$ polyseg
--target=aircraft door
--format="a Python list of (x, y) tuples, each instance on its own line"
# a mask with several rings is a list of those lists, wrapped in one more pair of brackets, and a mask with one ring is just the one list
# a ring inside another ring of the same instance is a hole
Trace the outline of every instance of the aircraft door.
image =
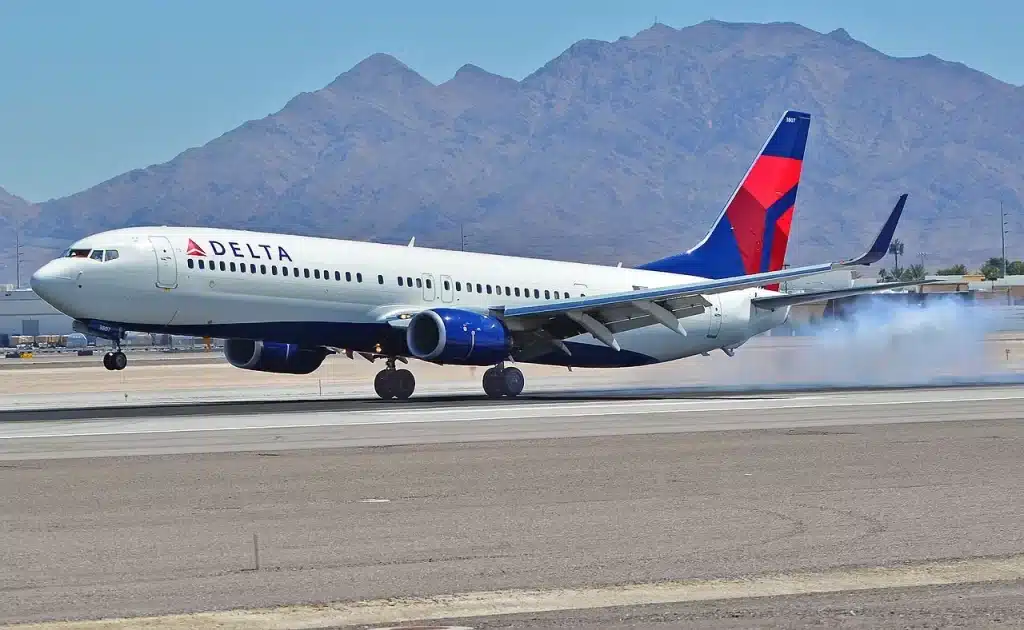
[(169, 289), (177, 287), (177, 268), (175, 255), (173, 247), (170, 241), (167, 237), (157, 236), (150, 236), (149, 239), (153, 247), (157, 265), (156, 286), (162, 288)]
[(713, 294), (706, 297), (711, 304), (707, 310), (709, 317), (709, 327), (707, 337), (713, 339), (718, 337), (722, 324), (722, 316), (721, 301), (718, 294)]
[(423, 294), (423, 299), (426, 301), (433, 301), (435, 297), (435, 290), (433, 282), (433, 274), (422, 274)]
[(440, 289), (442, 302), (449, 303), (453, 301), (454, 295), (454, 286), (451, 277), (447, 275), (440, 275)]

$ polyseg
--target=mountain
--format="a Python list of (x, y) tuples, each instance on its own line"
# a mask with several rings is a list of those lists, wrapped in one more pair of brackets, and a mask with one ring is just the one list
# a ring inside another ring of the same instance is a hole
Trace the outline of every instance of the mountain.
[(278, 112), (243, 125), (168, 162), (128, 172), (75, 195), (41, 204), (28, 229), (34, 237), (69, 240), (102, 229), (141, 224), (201, 224), (399, 242), (415, 237), (421, 246), (460, 247), (460, 224), (464, 224), (468, 249), (606, 263), (637, 263), (688, 248), (703, 236), (782, 112), (795, 107), (813, 115), (788, 262), (795, 264), (855, 253), (864, 246), (902, 191), (912, 195), (899, 234), (912, 261), (925, 252), (928, 266), (960, 262), (975, 266), (999, 250), (999, 200), (1011, 211), (1010, 234), (1021, 234), (1024, 193), (1024, 89), (937, 57), (893, 58), (859, 42), (842, 29), (823, 34), (792, 23), (744, 24), (710, 21), (678, 30), (661, 24), (613, 42), (582, 40), (520, 82), (467, 64), (448, 81), (436, 86), (393, 57), (379, 53), (369, 57), (319, 91), (297, 95)]

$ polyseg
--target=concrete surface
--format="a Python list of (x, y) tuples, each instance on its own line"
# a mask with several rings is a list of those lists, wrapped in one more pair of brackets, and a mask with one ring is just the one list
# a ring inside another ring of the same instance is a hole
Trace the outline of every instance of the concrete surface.
[[(934, 611), (919, 605), (909, 611), (913, 624), (956, 614), (998, 615), (1019, 603), (1019, 591), (988, 582), (1019, 579), (1024, 561), (1020, 462), (1024, 447), (1020, 407), (1024, 389), (999, 388), (650, 401), (587, 401), (493, 405), (462, 403), (446, 408), (362, 409), (359, 400), (332, 414), (150, 418), (4, 425), (0, 489), (6, 505), (0, 517), (0, 622), (125, 616), (514, 589), (654, 588), (664, 580), (717, 581), (784, 574), (822, 588), (859, 567), (878, 567), (910, 578), (885, 585), (921, 586), (938, 571), (927, 562), (965, 559), (978, 565), (966, 583), (983, 582), (969, 603), (957, 604), (956, 588), (931, 595), (838, 595), (722, 604), (717, 610), (750, 610), (758, 624), (812, 618), (814, 601), (856, 601), (882, 619), (911, 601), (945, 601)], [(624, 612), (586, 610), (601, 603), (590, 603), (579, 610), (525, 618), (530, 627), (657, 627), (662, 614), (709, 624), (709, 604), (677, 603), (626, 611), (648, 625), (603, 625)], [(283, 609), (258, 627), (299, 627), (300, 609)], [(86, 458), (79, 455), (149, 451), (164, 454)], [(253, 535), (258, 533), (261, 568), (253, 571)], [(479, 621), (482, 627), (510, 627), (500, 618)], [(194, 616), (183, 627), (214, 627)], [(221, 453), (172, 454), (195, 449)]]

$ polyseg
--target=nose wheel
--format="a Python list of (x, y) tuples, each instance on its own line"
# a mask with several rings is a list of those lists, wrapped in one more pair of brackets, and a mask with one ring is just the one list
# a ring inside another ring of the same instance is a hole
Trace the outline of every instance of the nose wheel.
[(104, 367), (108, 370), (123, 370), (127, 364), (127, 356), (119, 349), (113, 352), (109, 352), (104, 355), (103, 362)]
[(525, 378), (522, 372), (516, 368), (499, 365), (486, 370), (483, 376), (483, 389), (489, 398), (499, 398), (503, 396), (514, 397), (518, 395), (523, 391), (525, 384)]
[(388, 358), (387, 363), (387, 368), (378, 373), (374, 380), (374, 389), (378, 396), (385, 400), (393, 398), (401, 400), (408, 399), (414, 393), (416, 384), (414, 375), (408, 369), (395, 369), (395, 358)]

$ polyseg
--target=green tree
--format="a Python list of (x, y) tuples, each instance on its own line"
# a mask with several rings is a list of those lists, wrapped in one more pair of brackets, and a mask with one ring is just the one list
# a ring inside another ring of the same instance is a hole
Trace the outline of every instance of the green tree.
[(904, 254), (904, 243), (899, 239), (895, 239), (889, 245), (888, 252), (894, 256), (894, 260), (893, 275), (898, 277), (900, 274), (900, 270), (898, 262), (899, 257)]
[(937, 270), (936, 273), (938, 275), (947, 275), (951, 276), (962, 275), (966, 275), (968, 272), (966, 265), (962, 264), (957, 264), (950, 267)]

